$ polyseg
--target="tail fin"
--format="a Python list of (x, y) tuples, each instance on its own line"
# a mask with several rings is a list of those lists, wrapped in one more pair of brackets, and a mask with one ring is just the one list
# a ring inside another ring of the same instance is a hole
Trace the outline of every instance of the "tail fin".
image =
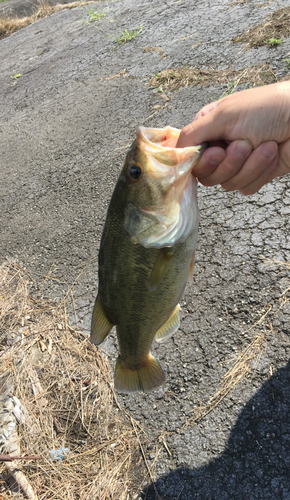
[(149, 353), (146, 361), (141, 365), (134, 367), (124, 365), (118, 357), (115, 369), (115, 388), (117, 392), (127, 393), (139, 391), (147, 392), (155, 389), (162, 385), (165, 381), (165, 375), (157, 359), (155, 358)]

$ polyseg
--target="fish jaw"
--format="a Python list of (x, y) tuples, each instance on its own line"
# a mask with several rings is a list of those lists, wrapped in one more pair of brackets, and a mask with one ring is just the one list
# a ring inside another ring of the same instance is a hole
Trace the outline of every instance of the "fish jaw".
[(146, 169), (147, 183), (151, 185), (157, 192), (158, 189), (163, 193), (155, 207), (145, 202), (138, 206), (138, 202), (129, 204), (125, 211), (125, 229), (131, 238), (133, 243), (138, 243), (147, 248), (161, 248), (174, 245), (185, 241), (191, 232), (197, 231), (199, 220), (196, 192), (197, 183), (191, 172), (207, 145), (182, 148), (175, 148), (181, 130), (168, 127), (161, 129), (147, 129), (141, 126), (137, 132), (137, 149)]

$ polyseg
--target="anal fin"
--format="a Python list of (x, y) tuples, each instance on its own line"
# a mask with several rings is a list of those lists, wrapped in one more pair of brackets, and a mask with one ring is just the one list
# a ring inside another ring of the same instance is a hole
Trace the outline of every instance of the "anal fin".
[(96, 299), (92, 316), (91, 329), (90, 341), (98, 346), (104, 340), (111, 330), (114, 325), (109, 321), (106, 315), (102, 304), (98, 294)]
[(173, 312), (169, 318), (156, 333), (155, 338), (158, 342), (163, 342), (165, 341), (173, 335), (178, 329), (180, 325), (180, 313), (179, 315), (180, 306), (178, 303)]
[(162, 385), (165, 381), (165, 375), (157, 359), (155, 358), (149, 353), (147, 358), (142, 364), (135, 366), (128, 366), (118, 358), (116, 363), (114, 380), (115, 390), (119, 392), (126, 393), (141, 391), (147, 392), (155, 389)]

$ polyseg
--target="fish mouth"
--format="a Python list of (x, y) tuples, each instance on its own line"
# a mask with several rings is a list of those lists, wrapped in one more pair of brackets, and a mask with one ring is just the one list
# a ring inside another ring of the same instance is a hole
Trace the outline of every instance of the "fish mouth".
[[(164, 207), (168, 206), (172, 202), (180, 204), (189, 181), (196, 186), (197, 182), (191, 171), (209, 145), (208, 141), (200, 145), (181, 148), (175, 147), (179, 137), (181, 130), (169, 126), (162, 129), (140, 127), (137, 132), (137, 143), (139, 148), (146, 156), (147, 161), (146, 170), (153, 179), (158, 179), (165, 182), (169, 187), (168, 192), (164, 200)], [(149, 213), (151, 208), (143, 206), (141, 209)]]
[(171, 177), (173, 182), (192, 171), (193, 166), (197, 163), (205, 150), (209, 147), (209, 143), (204, 143), (200, 145), (181, 148), (176, 148), (176, 146), (181, 130), (169, 126), (162, 129), (139, 127), (137, 134), (137, 143), (139, 148), (146, 156), (148, 161), (147, 168), (148, 173), (154, 178)]
[(182, 129), (173, 128), (175, 127), (168, 126), (162, 129), (152, 128), (147, 128), (140, 126), (137, 132), (137, 141), (139, 133), (141, 136), (141, 140), (143, 140), (149, 144), (150, 143), (163, 148), (185, 149), (196, 148), (196, 147), (200, 148), (201, 155), (209, 146), (209, 142), (205, 142), (198, 146), (192, 146), (185, 148), (175, 148), (180, 135)]
[(181, 130), (169, 126), (162, 129), (151, 128), (139, 127), (137, 134), (137, 141), (139, 133), (143, 141), (149, 144), (153, 144), (157, 146), (169, 148), (176, 148), (176, 146)]

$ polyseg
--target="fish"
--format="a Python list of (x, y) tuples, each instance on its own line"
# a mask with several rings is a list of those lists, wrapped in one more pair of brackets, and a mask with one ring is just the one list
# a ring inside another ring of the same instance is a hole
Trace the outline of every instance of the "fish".
[(151, 354), (151, 346), (154, 339), (158, 342), (164, 342), (177, 331), (180, 325), (179, 303), (188, 279), (192, 282), (192, 277), (199, 222), (199, 215), (196, 192), (197, 182), (192, 173), (193, 168), (206, 148), (206, 144), (192, 147), (175, 148), (181, 130), (169, 126), (161, 129), (139, 127), (134, 141), (128, 151), (126, 159), (111, 198), (101, 240), (98, 261), (98, 292), (92, 315), (90, 341), (98, 346), (116, 325), (120, 353), (115, 364), (114, 385), (117, 392), (128, 393), (138, 391), (146, 392), (159, 388), (165, 381), (165, 375), (158, 360)]

